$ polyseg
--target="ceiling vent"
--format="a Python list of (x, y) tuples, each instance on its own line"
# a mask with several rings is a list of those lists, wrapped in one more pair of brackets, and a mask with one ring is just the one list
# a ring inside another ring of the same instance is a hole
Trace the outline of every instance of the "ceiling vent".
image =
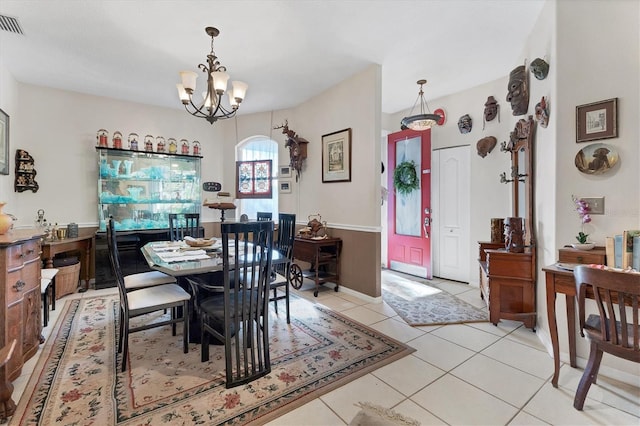
[(24, 34), (22, 29), (17, 19), (15, 18), (3, 15), (0, 15), (0, 30), (6, 31), (19, 34)]

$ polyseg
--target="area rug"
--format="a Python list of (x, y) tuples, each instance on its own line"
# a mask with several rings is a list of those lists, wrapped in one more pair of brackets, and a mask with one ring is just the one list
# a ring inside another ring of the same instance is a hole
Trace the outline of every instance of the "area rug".
[(395, 312), (409, 324), (413, 326), (482, 322), (488, 322), (488, 311), (476, 307), (441, 289), (424, 283), (413, 281), (383, 270), (382, 291), (383, 300), (393, 308)]
[[(306, 300), (293, 296), (291, 302), (291, 325), (286, 324), (285, 315), (275, 316), (271, 311), (270, 322), (272, 369), (270, 374), (246, 385), (226, 390), (224, 384), (224, 355), (222, 346), (211, 346), (209, 362), (201, 363), (199, 344), (189, 344), (189, 354), (182, 353), (182, 335), (171, 336), (170, 327), (161, 327), (131, 334), (127, 372), (120, 372), (121, 356), (116, 356), (118, 307), (116, 295), (68, 301), (43, 351), (10, 425), (94, 425), (226, 424), (232, 425), (263, 424), (335, 388), (412, 352), (411, 348), (356, 322)], [(155, 318), (145, 318), (159, 321), (163, 314), (157, 313)]]

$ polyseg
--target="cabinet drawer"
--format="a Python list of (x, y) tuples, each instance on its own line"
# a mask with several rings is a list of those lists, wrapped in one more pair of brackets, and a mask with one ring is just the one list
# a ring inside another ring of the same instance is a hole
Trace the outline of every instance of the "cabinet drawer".
[(25, 291), (29, 290), (31, 286), (30, 283), (23, 278), (22, 268), (7, 274), (7, 278), (6, 295), (7, 306), (11, 305), (17, 301), (21, 300)]
[(39, 259), (41, 251), (40, 244), (40, 240), (33, 240), (20, 244), (7, 247), (7, 266), (10, 270), (20, 266), (25, 262), (32, 260)]
[(587, 251), (570, 248), (563, 248), (559, 250), (559, 262), (569, 263), (590, 264), (606, 264), (605, 250), (595, 249)]

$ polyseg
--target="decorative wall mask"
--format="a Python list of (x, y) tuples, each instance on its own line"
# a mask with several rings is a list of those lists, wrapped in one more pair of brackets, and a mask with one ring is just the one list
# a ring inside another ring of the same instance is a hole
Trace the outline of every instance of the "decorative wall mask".
[(536, 104), (535, 109), (535, 118), (538, 122), (541, 127), (545, 128), (548, 126), (549, 114), (546, 99), (543, 95), (540, 102)]
[(289, 149), (290, 163), (291, 168), (296, 171), (296, 182), (298, 181), (303, 165), (304, 160), (307, 158), (307, 145), (309, 142), (305, 139), (300, 137), (292, 130), (288, 129), (288, 120), (285, 120), (285, 124), (273, 128), (278, 129), (283, 128), (282, 133), (286, 135), (287, 139), (284, 146)]
[(497, 139), (492, 136), (488, 136), (481, 139), (477, 142), (477, 154), (483, 158), (493, 150), (497, 143)]
[(469, 114), (464, 114), (466, 115), (461, 116), (458, 122), (458, 127), (461, 133), (464, 134), (471, 132), (472, 128), (472, 120)]
[(529, 100), (528, 81), (528, 75), (525, 66), (521, 65), (511, 71), (508, 84), (508, 93), (506, 99), (511, 105), (512, 111), (514, 116), (523, 115), (527, 113)]
[(610, 145), (601, 143), (596, 143), (587, 146), (579, 151), (575, 158), (575, 165), (581, 173), (597, 175), (605, 173), (609, 170), (618, 162), (619, 158), (618, 154), (614, 147)]
[(486, 101), (484, 105), (485, 105), (483, 120), (483, 131), (485, 127), (485, 122), (490, 121), (498, 117), (498, 122), (500, 122), (499, 113), (499, 106), (496, 99), (492, 96), (489, 96)]
[(537, 58), (531, 62), (530, 67), (531, 72), (534, 74), (535, 78), (539, 80), (543, 80), (547, 77), (549, 70), (549, 64), (544, 60), (540, 58)]

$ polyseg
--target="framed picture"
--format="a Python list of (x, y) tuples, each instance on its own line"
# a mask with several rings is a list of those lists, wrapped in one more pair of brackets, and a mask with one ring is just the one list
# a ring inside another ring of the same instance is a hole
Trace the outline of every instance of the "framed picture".
[(290, 165), (280, 165), (279, 168), (278, 177), (281, 178), (290, 178), (292, 175), (291, 169)]
[(9, 174), (9, 116), (0, 108), (0, 174), (7, 175)]
[(279, 187), (280, 193), (290, 193), (292, 192), (291, 183), (290, 181), (283, 181), (279, 182)]
[(588, 104), (582, 105), (576, 107), (576, 143), (617, 137), (617, 98), (606, 100)]
[(322, 138), (322, 183), (337, 182), (351, 182), (351, 128), (349, 128), (321, 136)]

